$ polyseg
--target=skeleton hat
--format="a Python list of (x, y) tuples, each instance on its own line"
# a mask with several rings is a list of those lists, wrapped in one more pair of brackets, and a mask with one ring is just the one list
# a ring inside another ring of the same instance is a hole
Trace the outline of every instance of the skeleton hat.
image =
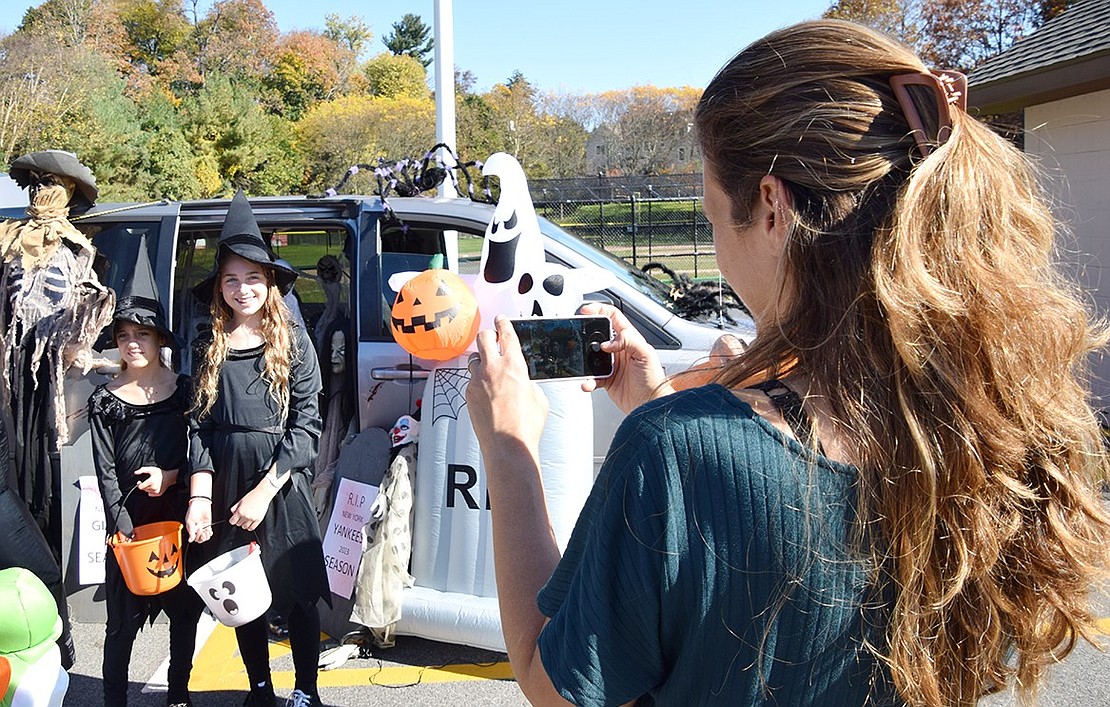
[[(145, 234), (139, 238), (138, 250), (134, 270), (131, 277), (124, 285), (118, 297), (113, 317), (113, 324), (124, 321), (155, 329), (164, 336), (169, 345), (179, 347), (181, 343), (179, 339), (168, 327), (163, 307), (158, 298), (158, 291), (151, 268)], [(113, 335), (105, 348), (113, 348), (117, 345)]]
[(298, 274), (296, 270), (279, 261), (277, 256), (264, 241), (249, 202), (243, 191), (239, 190), (232, 199), (221, 231), (216, 258), (216, 266), (212, 273), (192, 289), (194, 296), (203, 303), (210, 304), (214, 285), (218, 276), (219, 267), (228, 254), (232, 254), (252, 262), (268, 266), (274, 270), (276, 284), (283, 296), (289, 292)]
[(70, 199), (69, 206), (88, 208), (95, 204), (98, 194), (95, 178), (91, 171), (71, 152), (52, 149), (25, 154), (13, 160), (9, 167), (9, 175), (20, 187), (25, 189), (32, 185), (40, 183), (41, 175), (50, 174), (68, 177), (75, 182), (76, 188)]

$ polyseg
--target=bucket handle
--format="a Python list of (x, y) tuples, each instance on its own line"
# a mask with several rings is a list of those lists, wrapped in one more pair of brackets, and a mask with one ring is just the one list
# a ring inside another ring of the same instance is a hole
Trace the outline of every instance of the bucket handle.
[(111, 529), (106, 539), (106, 544), (111, 547), (113, 544), (113, 539), (118, 531), (118, 522), (127, 501), (135, 490), (137, 490), (138, 486), (132, 486), (130, 490), (125, 494), (119, 503), (119, 507), (115, 515)]
[[(183, 543), (182, 558), (182, 579), (187, 580), (187, 554), (191, 545), (198, 544), (187, 541)], [(249, 531), (245, 531), (251, 533), (254, 537), (252, 544), (260, 548), (262, 547), (257, 533), (257, 529)], [(222, 523), (229, 522), (226, 520), (218, 520), (197, 529), (211, 528)]]

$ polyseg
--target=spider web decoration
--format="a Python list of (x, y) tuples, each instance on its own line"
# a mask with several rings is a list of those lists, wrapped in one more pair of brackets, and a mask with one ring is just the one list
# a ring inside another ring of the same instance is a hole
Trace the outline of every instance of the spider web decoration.
[(448, 418), (457, 421), (460, 411), (466, 404), (465, 391), (470, 379), (469, 369), (465, 368), (438, 368), (434, 370), (433, 389), (433, 425), (437, 424), (442, 418)]

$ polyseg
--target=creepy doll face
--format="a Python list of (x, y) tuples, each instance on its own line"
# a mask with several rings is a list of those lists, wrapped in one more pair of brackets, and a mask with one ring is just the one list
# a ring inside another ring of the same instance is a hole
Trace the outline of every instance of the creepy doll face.
[(159, 351), (161, 344), (161, 338), (159, 332), (153, 328), (126, 321), (119, 321), (115, 327), (115, 342), (119, 350), (121, 363), (134, 368), (143, 368), (149, 365), (160, 365)]
[(266, 267), (257, 263), (229, 254), (221, 263), (219, 279), (222, 298), (232, 311), (234, 319), (241, 321), (252, 317), (260, 312), (269, 294), (269, 274)]

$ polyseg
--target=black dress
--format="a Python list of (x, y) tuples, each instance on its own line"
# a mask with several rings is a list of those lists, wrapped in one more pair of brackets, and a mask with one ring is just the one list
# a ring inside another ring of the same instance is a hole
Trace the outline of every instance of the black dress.
[[(256, 540), (261, 546), (262, 558), (273, 597), (272, 608), (286, 615), (296, 603), (311, 604), (322, 597), (330, 603), (330, 593), (324, 566), (321, 538), (310, 487), (321, 431), (318, 398), (322, 386), (317, 355), (303, 327), (291, 326), (294, 341), (289, 384), (290, 399), (288, 419), (280, 420), (277, 405), (262, 377), (264, 344), (247, 350), (231, 350), (221, 368), (214, 405), (203, 419), (190, 418), (190, 467), (193, 471), (213, 469), (213, 540), (192, 547), (187, 563), (192, 570), (217, 555)], [(260, 525), (251, 533), (229, 524), (230, 508), (259, 483), (268, 483), (262, 478), (275, 463), (279, 474), (292, 471), (291, 477), (270, 504)], [(194, 354), (194, 361), (203, 361), (203, 355)]]
[[(188, 376), (180, 375), (172, 396), (152, 404), (136, 405), (120, 399), (104, 385), (98, 386), (89, 398), (88, 411), (93, 457), (110, 532), (117, 529), (129, 536), (136, 526), (163, 521), (184, 521), (186, 503), (187, 411), (191, 404), (192, 385)], [(102, 669), (105, 704), (126, 705), (128, 670), (134, 638), (147, 619), (152, 620), (161, 609), (170, 617), (170, 662), (168, 678), (170, 702), (186, 701), (198, 621), (204, 605), (199, 597), (183, 580), (174, 588), (155, 596), (137, 596), (128, 589), (113, 552), (106, 552), (105, 579), (107, 620)], [(134, 489), (141, 479), (134, 472), (143, 465), (179, 470), (178, 482), (158, 498)], [(187, 548), (180, 547), (181, 556), (187, 555)]]

